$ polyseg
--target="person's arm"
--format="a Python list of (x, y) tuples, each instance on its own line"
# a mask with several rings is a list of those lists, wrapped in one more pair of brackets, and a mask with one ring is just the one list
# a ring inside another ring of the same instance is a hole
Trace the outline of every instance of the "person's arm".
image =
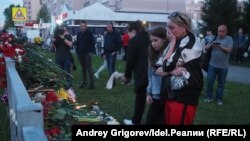
[(93, 53), (94, 55), (95, 51), (95, 42), (93, 34), (90, 32), (90, 49), (91, 53)]
[(122, 40), (121, 36), (117, 33), (116, 32), (115, 43), (116, 47), (115, 52), (111, 53), (113, 54), (117, 53), (120, 49), (122, 45)]
[(169, 41), (168, 48), (169, 48), (166, 54), (163, 59), (163, 61), (165, 61), (170, 58), (170, 57), (173, 53), (175, 49), (176, 42), (176, 38), (169, 28), (167, 30), (167, 38), (170, 42)]
[(218, 48), (222, 50), (224, 53), (229, 54), (231, 52), (233, 45), (233, 39), (232, 38), (228, 38), (227, 40), (227, 44), (225, 45), (220, 45), (222, 44), (216, 45), (212, 45), (212, 47)]
[(181, 54), (176, 51), (179, 49), (175, 49), (175, 44), (169, 44), (170, 46), (169, 45), (169, 49), (168, 51), (164, 57), (163, 61), (163, 65), (158, 71), (158, 73), (161, 72), (161, 68), (162, 70), (162, 71), (166, 72), (170, 72), (174, 69), (176, 68), (176, 64), (178, 60), (180, 55), (178, 54)]
[(153, 94), (152, 93), (152, 81), (153, 69), (150, 67), (149, 66), (148, 73), (148, 82), (147, 91), (147, 95)]
[(64, 35), (64, 37), (62, 39), (67, 46), (71, 48), (73, 43), (72, 42), (72, 37), (68, 34)]
[(56, 41), (56, 40), (53, 36), (50, 47), (52, 51), (54, 51), (56, 47), (55, 43)]
[(216, 47), (222, 50), (224, 53), (229, 54), (231, 51), (233, 49), (225, 46), (219, 45), (213, 45), (213, 47)]
[(169, 75), (171, 73), (163, 71), (163, 67), (160, 67), (158, 68), (157, 69), (155, 72), (157, 75), (163, 77)]
[(206, 53), (210, 48), (211, 50), (212, 43), (207, 43), (209, 44), (205, 45), (205, 47)]
[(132, 71), (134, 70), (136, 61), (137, 51), (137, 46), (134, 40), (131, 40), (128, 46), (128, 54), (126, 63), (125, 76), (127, 79), (131, 79), (132, 75)]
[(163, 59), (163, 61), (165, 61), (170, 58), (170, 57), (173, 53), (175, 49), (175, 45), (176, 43), (177, 42), (173, 41), (169, 43), (169, 48), (166, 54)]

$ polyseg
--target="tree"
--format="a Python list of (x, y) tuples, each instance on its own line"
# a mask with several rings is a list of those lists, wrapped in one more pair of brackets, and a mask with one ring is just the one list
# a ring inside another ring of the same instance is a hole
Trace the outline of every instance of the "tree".
[(228, 34), (232, 36), (236, 29), (235, 28), (236, 20), (237, 20), (239, 15), (238, 6), (237, 0), (204, 0), (204, 4), (202, 8), (202, 16), (201, 14), (202, 19), (204, 22), (202, 29), (204, 31), (210, 29), (214, 32), (217, 33), (217, 27), (222, 24), (223, 24), (227, 25), (228, 29)]
[(243, 17), (243, 21), (245, 28), (245, 32), (250, 33), (250, 0), (248, 0), (244, 2), (244, 7), (242, 15)]
[(20, 7), (20, 5), (14, 6), (16, 5), (11, 4), (13, 5), (8, 6), (10, 7), (5, 8), (3, 13), (5, 17), (5, 20), (4, 29), (8, 29), (10, 27), (14, 27), (14, 21), (12, 19), (12, 8), (15, 7)]
[(44, 20), (42, 21), (46, 23), (47, 23), (51, 21), (51, 17), (47, 7), (46, 5), (43, 5), (39, 11), (37, 15), (37, 19), (36, 20), (39, 24), (40, 19)]

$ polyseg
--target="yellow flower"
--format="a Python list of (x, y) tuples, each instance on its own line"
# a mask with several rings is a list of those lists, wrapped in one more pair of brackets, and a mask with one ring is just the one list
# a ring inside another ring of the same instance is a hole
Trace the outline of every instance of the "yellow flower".
[(68, 100), (68, 93), (62, 88), (60, 88), (59, 92), (58, 90), (58, 95), (59, 99), (64, 99)]

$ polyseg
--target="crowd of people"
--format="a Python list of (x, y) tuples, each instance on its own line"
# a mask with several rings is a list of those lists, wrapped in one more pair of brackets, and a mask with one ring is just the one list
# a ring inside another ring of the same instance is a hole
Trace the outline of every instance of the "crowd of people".
[[(210, 103), (215, 99), (219, 106), (223, 105), (223, 96), (228, 70), (230, 54), (236, 46), (237, 49), (236, 62), (242, 62), (243, 49), (246, 49), (247, 37), (243, 33), (243, 29), (239, 27), (239, 32), (233, 37), (227, 35), (227, 25), (218, 25), (217, 35), (213, 35), (212, 31), (208, 30), (204, 39), (202, 40), (193, 33), (191, 18), (186, 13), (180, 12), (172, 12), (168, 18), (168, 22), (166, 27), (156, 27), (148, 32), (140, 20), (130, 23), (127, 28), (127, 32), (121, 35), (116, 32), (112, 22), (106, 23), (106, 32), (102, 35), (97, 35), (95, 40), (93, 33), (88, 30), (87, 21), (80, 21), (81, 30), (76, 36), (76, 40), (74, 44), (77, 56), (81, 66), (82, 80), (80, 88), (88, 87), (89, 91), (95, 89), (95, 83), (103, 70), (107, 69), (109, 77), (115, 72), (117, 55), (122, 47), (125, 53), (123, 59), (126, 63), (124, 71), (124, 75), (120, 78), (123, 83), (127, 84), (133, 80), (135, 96), (133, 116), (129, 119), (124, 119), (124, 125), (135, 125), (142, 124), (142, 118), (145, 111), (146, 104), (149, 104), (145, 124), (189, 125), (193, 123), (196, 114), (200, 96), (203, 89), (202, 56), (205, 52), (211, 51), (211, 57), (207, 71), (207, 84), (205, 94), (204, 102)], [(70, 51), (73, 45), (72, 39), (69, 35), (66, 28), (60, 28), (52, 40), (51, 48), (55, 48), (56, 63), (62, 68), (70, 74), (72, 65), (74, 67), (74, 59)], [(93, 69), (92, 55), (95, 54), (96, 49), (103, 59), (103, 63), (95, 73)], [(218, 77), (218, 84), (215, 98), (213, 98), (213, 84)], [(67, 89), (72, 88), (72, 79), (69, 75), (67, 78)], [(117, 82), (114, 81), (114, 87)]]

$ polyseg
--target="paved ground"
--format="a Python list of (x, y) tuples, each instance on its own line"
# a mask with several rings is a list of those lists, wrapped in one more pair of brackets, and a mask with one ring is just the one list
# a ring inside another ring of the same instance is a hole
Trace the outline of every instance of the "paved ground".
[[(244, 67), (235, 66), (231, 66), (230, 65), (228, 74), (227, 79), (229, 81), (230, 81), (246, 84), (250, 84), (250, 68)], [(206, 77), (206, 73), (204, 73), (205, 78)]]

